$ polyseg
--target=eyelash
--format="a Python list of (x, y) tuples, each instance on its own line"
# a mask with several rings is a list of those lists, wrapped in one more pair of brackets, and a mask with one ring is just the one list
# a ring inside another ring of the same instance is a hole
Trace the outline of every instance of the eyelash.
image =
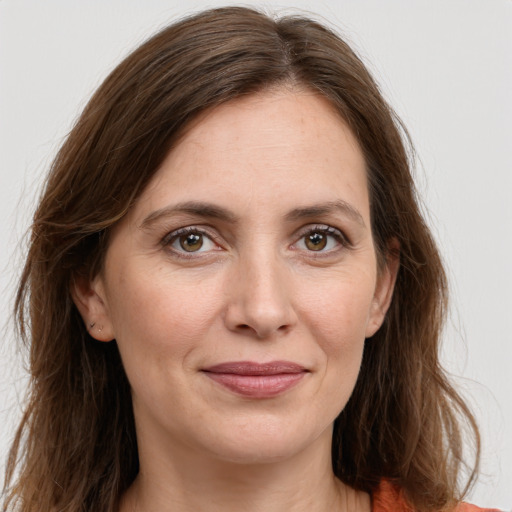
[[(189, 226), (168, 233), (161, 241), (161, 245), (178, 257), (187, 259), (196, 258), (198, 254), (209, 251), (188, 251), (172, 248), (172, 245), (181, 237), (189, 235), (199, 235), (209, 240), (218, 246), (222, 247), (215, 236), (210, 232), (202, 228), (194, 226)], [(340, 230), (328, 225), (315, 225), (307, 227), (300, 231), (296, 242), (294, 242), (293, 246), (297, 245), (301, 241), (305, 242), (306, 237), (317, 233), (334, 239), (339, 246), (346, 249), (351, 248), (352, 244), (345, 234)], [(326, 251), (322, 250), (317, 251), (304, 249), (310, 256), (318, 258), (328, 256), (341, 248), (337, 247)]]

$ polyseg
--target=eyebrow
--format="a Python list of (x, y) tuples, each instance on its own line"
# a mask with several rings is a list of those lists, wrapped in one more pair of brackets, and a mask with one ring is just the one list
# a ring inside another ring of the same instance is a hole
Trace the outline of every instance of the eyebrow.
[(329, 202), (317, 204), (301, 208), (294, 209), (287, 214), (285, 218), (290, 221), (294, 221), (312, 217), (323, 216), (334, 213), (340, 213), (366, 228), (364, 220), (360, 212), (354, 207), (348, 203), (342, 200), (337, 200)]
[(226, 209), (210, 203), (202, 202), (189, 201), (166, 207), (157, 210), (148, 215), (143, 221), (140, 226), (142, 229), (147, 228), (152, 224), (163, 218), (179, 214), (186, 214), (208, 218), (212, 218), (227, 222), (235, 223), (238, 219), (233, 213)]
[[(140, 228), (145, 229), (161, 219), (178, 214), (186, 214), (206, 218), (211, 218), (235, 224), (238, 220), (238, 217), (227, 209), (207, 202), (202, 202), (188, 201), (165, 207), (157, 210), (149, 214), (141, 223)], [(355, 221), (359, 224), (365, 227), (364, 219), (358, 210), (348, 203), (342, 200), (337, 200), (293, 209), (285, 215), (285, 220), (290, 222), (304, 219), (328, 215), (334, 213), (340, 213)]]

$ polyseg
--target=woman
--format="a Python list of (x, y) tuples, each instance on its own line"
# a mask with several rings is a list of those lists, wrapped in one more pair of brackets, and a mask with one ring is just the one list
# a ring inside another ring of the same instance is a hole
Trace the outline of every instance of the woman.
[(203, 12), (165, 29), (136, 50), (116, 68), (92, 98), (56, 158), (33, 222), (31, 246), (16, 300), (21, 334), (31, 345), (31, 397), (11, 453), (5, 509), (94, 511), (279, 510), (452, 510), (465, 494), (458, 489), (459, 468), (463, 464), (461, 419), (469, 424), (478, 447), (478, 432), (472, 415), (445, 377), (438, 359), (438, 343), (446, 306), (446, 282), (437, 249), (418, 209), (400, 125), (361, 62), (340, 38), (311, 20), (290, 17), (275, 21), (249, 8), (227, 8)]

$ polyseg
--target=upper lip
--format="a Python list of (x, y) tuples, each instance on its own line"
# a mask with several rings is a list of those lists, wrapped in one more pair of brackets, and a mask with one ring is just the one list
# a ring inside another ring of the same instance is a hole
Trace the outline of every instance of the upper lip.
[(302, 365), (288, 361), (273, 361), (265, 363), (260, 363), (248, 361), (237, 361), (218, 364), (210, 367), (204, 368), (203, 371), (213, 373), (221, 373), (228, 374), (260, 376), (299, 373), (307, 371)]

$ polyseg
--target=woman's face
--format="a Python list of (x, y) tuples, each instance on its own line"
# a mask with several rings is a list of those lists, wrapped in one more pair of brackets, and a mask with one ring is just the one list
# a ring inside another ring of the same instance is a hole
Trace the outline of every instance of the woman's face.
[(116, 338), (132, 391), (139, 446), (155, 453), (168, 447), (177, 453), (197, 451), (222, 460), (245, 462), (268, 461), (289, 457), (319, 443), (330, 442), (333, 421), (347, 403), (358, 376), (365, 338), (373, 335), (381, 323), (392, 292), (394, 273), (389, 267), (378, 274), (370, 223), (369, 199), (363, 155), (354, 136), (326, 100), (310, 92), (279, 90), (236, 100), (214, 109), (195, 123), (167, 157), (131, 212), (114, 228), (103, 271), (86, 290), (77, 291), (77, 302), (87, 322), (95, 325), (90, 332), (101, 341)]

